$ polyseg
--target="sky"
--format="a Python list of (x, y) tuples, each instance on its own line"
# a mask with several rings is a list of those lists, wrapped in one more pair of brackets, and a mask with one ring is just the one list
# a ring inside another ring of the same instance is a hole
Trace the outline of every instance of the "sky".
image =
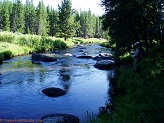
[[(99, 5), (101, 2), (101, 0), (71, 0), (72, 2), (72, 8), (77, 10), (80, 11), (80, 7), (82, 11), (85, 11), (89, 10), (90, 7), (91, 12), (97, 15), (102, 15), (104, 12), (103, 8)], [(63, 0), (43, 0), (43, 1), (45, 5), (46, 6), (50, 5), (51, 6), (55, 9), (59, 8), (58, 7), (58, 4), (61, 5), (61, 1)], [(35, 5), (38, 5), (39, 1), (40, 0), (33, 0)], [(23, 2), (24, 4), (26, 0), (22, 0)]]

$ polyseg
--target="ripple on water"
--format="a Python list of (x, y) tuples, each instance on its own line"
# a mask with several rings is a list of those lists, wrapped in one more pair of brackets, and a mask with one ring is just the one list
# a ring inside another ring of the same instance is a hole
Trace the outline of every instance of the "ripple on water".
[[(78, 59), (75, 57), (68, 57), (70, 56), (63, 57), (65, 53), (69, 53), (75, 55), (81, 55), (81, 52), (79, 52), (80, 47), (76, 47), (72, 49), (62, 50), (59, 55), (63, 55), (56, 62), (50, 63), (33, 64), (30, 60), (30, 56), (17, 57), (10, 60), (0, 66), (0, 70), (2, 74), (1, 82), (0, 87), (0, 114), (1, 118), (30, 118), (38, 119), (47, 114), (62, 113), (70, 114), (78, 116), (80, 119), (88, 111), (92, 113), (98, 113), (98, 107), (104, 106), (105, 102), (109, 99), (108, 90), (110, 89), (109, 85), (109, 81), (108, 77), (109, 71), (105, 71), (99, 70), (93, 67), (96, 61), (92, 59)], [(56, 87), (66, 90), (67, 94), (61, 97), (57, 98), (50, 98), (44, 95), (41, 90), (48, 87)], [(99, 55), (100, 52), (110, 52), (110, 50), (99, 46), (100, 45), (84, 45), (83, 51), (89, 55), (94, 56)]]

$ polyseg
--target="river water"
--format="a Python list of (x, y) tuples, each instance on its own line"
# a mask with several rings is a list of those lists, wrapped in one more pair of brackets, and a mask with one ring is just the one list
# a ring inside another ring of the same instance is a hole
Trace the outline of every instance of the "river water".
[[(57, 53), (58, 61), (49, 63), (33, 64), (31, 61), (31, 56), (22, 56), (13, 58), (4, 62), (0, 67), (0, 72), (2, 75), (0, 78), (0, 119), (39, 119), (45, 115), (57, 113), (62, 113), (71, 114), (77, 116), (81, 119), (81, 123), (85, 119), (87, 112), (95, 114), (98, 113), (99, 107), (104, 106), (106, 101), (110, 101), (110, 96), (109, 92), (110, 88), (109, 76), (112, 72), (112, 70), (107, 71), (98, 69), (93, 66), (96, 62), (95, 60), (91, 59), (79, 59), (73, 56), (64, 56), (65, 53), (70, 53), (77, 56), (83, 54), (84, 52), (94, 57), (100, 54), (98, 53), (111, 53), (110, 49), (105, 48), (98, 45), (86, 45), (82, 46), (78, 46), (70, 49), (62, 50)], [(48, 87), (56, 87), (64, 89), (68, 93), (65, 95), (60, 97), (54, 98), (48, 97), (43, 94), (41, 90)]]

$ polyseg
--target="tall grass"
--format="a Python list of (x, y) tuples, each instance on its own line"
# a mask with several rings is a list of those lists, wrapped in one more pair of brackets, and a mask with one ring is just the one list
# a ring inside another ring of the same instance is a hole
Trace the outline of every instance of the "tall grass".
[(164, 73), (163, 74), (164, 68), (164, 60), (159, 57), (157, 58), (146, 58), (142, 61), (141, 66), (141, 72), (140, 74), (136, 74), (133, 67), (132, 66), (126, 69), (122, 69), (121, 72), (117, 85), (118, 85), (118, 89), (124, 89), (126, 93), (119, 93), (113, 102), (113, 106), (115, 109), (112, 114), (112, 122), (117, 123), (141, 123), (139, 122), (148, 123), (159, 123), (164, 122), (164, 88), (164, 81), (163, 77)]
[(58, 50), (67, 48), (71, 47), (75, 44), (90, 43), (98, 43), (106, 41), (103, 39), (97, 39), (93, 38), (89, 39), (77, 38), (73, 38), (66, 41), (62, 38), (50, 37), (44, 37), (37, 35), (25, 35), (20, 33), (4, 32), (0, 32), (0, 60), (2, 63), (2, 60), (7, 59), (13, 56), (21, 55), (33, 52), (43, 52), (47, 51)]

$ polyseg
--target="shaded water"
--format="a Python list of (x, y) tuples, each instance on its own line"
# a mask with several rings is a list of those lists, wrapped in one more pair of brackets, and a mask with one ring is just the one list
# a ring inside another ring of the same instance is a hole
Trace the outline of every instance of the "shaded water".
[[(58, 58), (56, 62), (37, 64), (32, 64), (31, 60), (31, 56), (23, 56), (14, 58), (5, 62), (4, 64), (0, 65), (0, 72), (3, 75), (0, 79), (1, 82), (0, 87), (0, 119), (39, 119), (43, 116), (48, 114), (61, 113), (71, 114), (79, 117), (82, 121), (85, 116), (87, 111), (94, 114), (98, 113), (99, 107), (104, 106), (105, 102), (109, 100), (109, 96), (108, 92), (110, 89), (108, 76), (113, 71), (97, 70), (93, 65), (97, 62), (92, 59), (79, 59), (75, 57), (64, 56), (65, 53), (70, 53), (77, 56), (83, 53), (78, 51), (82, 50), (89, 55), (93, 56), (97, 56), (100, 52), (110, 52), (110, 50), (106, 48), (102, 47), (98, 45), (84, 45), (84, 47), (76, 47), (71, 49), (63, 50), (59, 51)], [(41, 90), (47, 87), (58, 87), (63, 89), (67, 91), (66, 95), (56, 98), (51, 98), (44, 95)]]

